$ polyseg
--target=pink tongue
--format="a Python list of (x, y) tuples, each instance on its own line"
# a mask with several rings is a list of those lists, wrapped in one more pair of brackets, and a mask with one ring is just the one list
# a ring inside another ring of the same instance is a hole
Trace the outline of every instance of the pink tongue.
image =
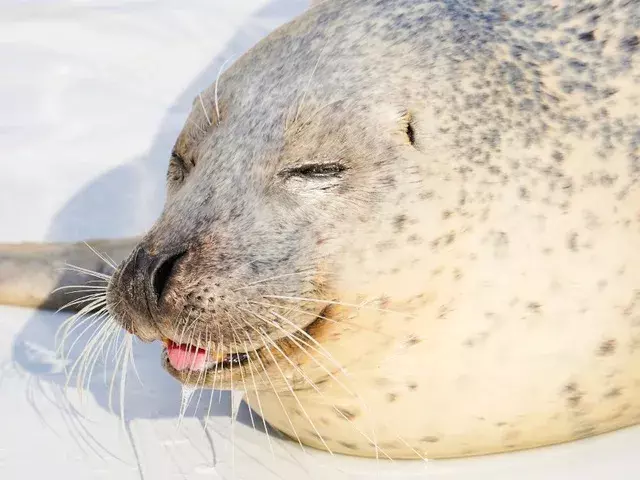
[(195, 370), (204, 370), (207, 359), (206, 350), (189, 345), (179, 344), (169, 341), (167, 345), (167, 349), (169, 361), (173, 368), (179, 371), (188, 369)]

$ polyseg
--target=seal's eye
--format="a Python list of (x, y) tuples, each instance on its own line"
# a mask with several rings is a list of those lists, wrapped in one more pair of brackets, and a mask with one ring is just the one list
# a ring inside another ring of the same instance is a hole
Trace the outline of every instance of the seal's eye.
[(326, 163), (322, 164), (307, 164), (291, 168), (284, 171), (283, 174), (287, 177), (304, 177), (317, 178), (338, 177), (346, 170), (345, 166), (339, 163)]
[(188, 162), (174, 151), (172, 152), (168, 170), (167, 175), (168, 180), (173, 182), (180, 183), (184, 180), (189, 171), (193, 166), (193, 162)]

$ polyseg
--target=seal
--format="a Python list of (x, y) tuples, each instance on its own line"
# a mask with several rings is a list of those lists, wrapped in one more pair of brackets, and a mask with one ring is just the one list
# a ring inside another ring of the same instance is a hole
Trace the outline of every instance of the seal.
[(198, 98), (170, 156), (165, 209), (153, 227), (135, 244), (110, 279), (105, 297), (113, 320), (144, 341), (163, 341), (165, 370), (185, 385), (246, 391), (248, 402), (268, 423), (302, 444), (351, 455), (385, 458), (447, 458), (509, 451), (564, 442), (633, 425), (640, 419), (640, 71), (640, 3), (630, 1), (492, 0), (327, 0), (272, 33), (235, 62)]

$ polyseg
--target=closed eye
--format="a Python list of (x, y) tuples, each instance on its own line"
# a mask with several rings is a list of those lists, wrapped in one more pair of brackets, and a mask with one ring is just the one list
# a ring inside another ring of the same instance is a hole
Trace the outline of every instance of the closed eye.
[(346, 170), (345, 166), (339, 163), (323, 163), (321, 164), (307, 164), (285, 170), (283, 174), (289, 177), (306, 177), (315, 178), (338, 177)]

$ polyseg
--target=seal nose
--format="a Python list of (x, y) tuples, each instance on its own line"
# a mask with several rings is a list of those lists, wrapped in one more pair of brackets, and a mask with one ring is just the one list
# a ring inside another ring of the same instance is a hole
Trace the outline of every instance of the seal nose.
[(145, 248), (141, 247), (136, 256), (135, 262), (136, 266), (134, 267), (137, 271), (138, 277), (143, 285), (148, 301), (150, 305), (157, 306), (175, 269), (180, 259), (184, 256), (185, 252), (151, 254)]
[(151, 341), (160, 338), (159, 323), (172, 309), (172, 305), (163, 301), (163, 297), (171, 286), (171, 279), (175, 276), (181, 260), (188, 253), (188, 249), (174, 249), (153, 253), (144, 245), (139, 245), (122, 264), (118, 273), (114, 274), (113, 279), (108, 288), (111, 308), (125, 329), (145, 341)]

